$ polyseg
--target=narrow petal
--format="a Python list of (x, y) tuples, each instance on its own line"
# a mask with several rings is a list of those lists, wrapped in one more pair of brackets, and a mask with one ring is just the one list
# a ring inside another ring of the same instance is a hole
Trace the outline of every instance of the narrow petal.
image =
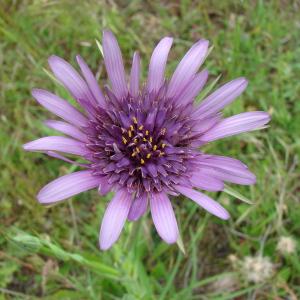
[(246, 168), (247, 170), (247, 165), (245, 164), (241, 161), (237, 159), (225, 156), (214, 155), (208, 154), (203, 154), (198, 158), (198, 162), (201, 164), (205, 163), (205, 164), (218, 167), (218, 166), (223, 165), (231, 166), (237, 168)]
[(133, 58), (132, 66), (130, 76), (130, 94), (134, 97), (138, 96), (139, 90), (140, 70), (140, 57), (138, 53), (139, 52), (135, 52)]
[(53, 120), (48, 120), (43, 123), (50, 128), (54, 129), (76, 139), (86, 143), (88, 142), (86, 135), (80, 130), (76, 127), (66, 122)]
[(201, 134), (205, 133), (207, 131), (217, 124), (217, 123), (221, 121), (221, 115), (219, 114), (215, 114), (215, 115), (202, 120), (196, 124), (195, 125), (193, 128), (193, 132), (198, 135)]
[(223, 181), (226, 181), (238, 184), (245, 185), (251, 185), (256, 182), (256, 178), (254, 174), (248, 170), (247, 166), (238, 160), (228, 157), (212, 155), (202, 159), (198, 163), (200, 169), (208, 175)]
[(256, 183), (256, 177), (253, 173), (246, 169), (229, 169), (222, 166), (218, 167), (211, 167), (203, 166), (203, 171), (209, 175), (223, 181), (225, 181), (241, 185), (252, 185)]
[(155, 48), (152, 54), (149, 66), (148, 81), (148, 87), (149, 91), (158, 91), (159, 89), (162, 85), (164, 81), (164, 74), (167, 60), (170, 49), (172, 45), (173, 39), (169, 37), (164, 37), (158, 44)]
[(47, 204), (57, 202), (65, 199), (85, 191), (95, 188), (99, 185), (99, 179), (91, 174), (91, 172), (87, 170), (83, 171), (80, 171), (65, 175), (60, 177), (49, 183), (41, 189), (37, 196), (37, 198), (40, 203)]
[(102, 92), (94, 75), (86, 63), (79, 54), (76, 56), (77, 62), (81, 70), (83, 76), (94, 97), (97, 101), (100, 106), (105, 108), (106, 106), (105, 98)]
[(68, 122), (76, 126), (83, 127), (88, 125), (88, 119), (80, 112), (66, 101), (51, 93), (45, 90), (37, 89), (32, 89), (32, 95), (40, 104), (53, 113)]
[(135, 199), (132, 204), (129, 212), (128, 219), (131, 221), (135, 221), (137, 220), (146, 212), (148, 204), (147, 195), (146, 193)]
[(112, 187), (112, 185), (108, 183), (107, 179), (105, 178), (101, 178), (101, 180), (98, 190), (99, 194), (102, 196), (106, 195), (107, 193), (111, 191)]
[(76, 155), (84, 155), (86, 152), (86, 148), (84, 143), (75, 140), (70, 138), (59, 136), (51, 136), (47, 137), (44, 137), (33, 141), (23, 145), (24, 150), (29, 151), (54, 151), (63, 152)]
[(202, 101), (201, 103), (194, 113), (195, 117), (202, 120), (203, 119), (218, 112), (228, 105), (240, 95), (246, 88), (248, 83), (245, 78), (240, 78), (233, 80), (226, 84), (221, 87)]
[(57, 56), (52, 55), (48, 60), (51, 69), (56, 77), (69, 91), (75, 99), (83, 99), (87, 100), (92, 103), (96, 103), (94, 98), (87, 84), (73, 67), (67, 62), (63, 59)]
[(90, 166), (89, 164), (85, 163), (80, 163), (76, 161), (70, 159), (54, 151), (48, 151), (45, 153), (51, 157), (53, 157), (64, 161), (74, 165), (79, 166), (83, 168), (89, 168)]
[(192, 189), (182, 186), (178, 186), (178, 185), (174, 188), (179, 192), (192, 200), (209, 212), (214, 215), (225, 220), (230, 218), (229, 213), (218, 203), (206, 195)]
[(120, 98), (127, 94), (128, 90), (127, 88), (126, 79), (123, 61), (121, 52), (117, 41), (115, 37), (111, 31), (104, 30), (103, 35), (103, 46), (104, 60), (106, 68), (109, 78), (111, 82), (113, 92)]
[(177, 241), (179, 233), (177, 223), (173, 209), (170, 201), (168, 197), (165, 193), (157, 193), (151, 195), (150, 200), (150, 205), (152, 218), (157, 231), (161, 238), (166, 242), (170, 244), (174, 243)]
[(221, 191), (224, 189), (224, 185), (222, 181), (218, 179), (208, 175), (203, 172), (199, 172), (193, 174), (190, 179), (191, 183), (194, 187), (209, 191)]
[(180, 62), (175, 71), (170, 81), (167, 93), (167, 97), (175, 97), (180, 94), (180, 93), (190, 81), (196, 73), (202, 64), (207, 54), (209, 42), (206, 40), (201, 40), (194, 44)]
[(102, 222), (100, 232), (100, 247), (102, 250), (106, 250), (110, 248), (118, 239), (123, 228), (131, 206), (132, 200), (131, 195), (125, 190), (119, 190), (115, 195), (108, 205), (105, 212)]
[(176, 100), (177, 103), (183, 106), (193, 101), (194, 99), (200, 92), (204, 86), (208, 78), (208, 72), (207, 70), (203, 70), (203, 71), (195, 75), (180, 94)]
[(268, 113), (260, 111), (254, 112), (248, 112), (239, 114), (222, 120), (213, 127), (202, 136), (201, 137), (202, 141), (208, 142), (220, 139), (226, 137), (236, 135), (241, 133), (250, 131), (261, 127), (266, 124), (270, 121), (270, 117)]

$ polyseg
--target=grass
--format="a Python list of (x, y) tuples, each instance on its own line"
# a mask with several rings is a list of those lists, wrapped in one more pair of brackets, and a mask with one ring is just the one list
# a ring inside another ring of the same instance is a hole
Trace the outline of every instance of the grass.
[[(164, 1), (132, 1), (127, 3), (119, 1), (83, 1), (77, 3), (66, 1), (3, 1), (0, 8), (0, 59), (1, 63), (0, 140), (1, 145), (0, 214), (0, 299), (247, 299), (297, 299), (300, 295), (299, 231), (300, 225), (299, 193), (300, 65), (299, 3), (291, 1)], [(182, 254), (176, 245), (170, 247), (159, 240), (149, 216), (144, 217), (133, 240), (131, 236), (134, 225), (128, 223), (118, 243), (109, 252), (100, 252), (97, 247), (98, 229), (107, 202), (111, 196), (100, 198), (95, 191), (87, 193), (46, 209), (37, 203), (35, 195), (44, 184), (58, 176), (75, 170), (69, 165), (42, 155), (26, 153), (20, 148), (23, 143), (50, 133), (41, 122), (51, 116), (31, 98), (30, 91), (33, 87), (47, 88), (69, 99), (68, 94), (48, 76), (47, 57), (55, 53), (74, 63), (75, 55), (79, 53), (89, 62), (103, 84), (106, 77), (100, 53), (94, 39), (100, 39), (101, 29), (110, 27), (118, 37), (128, 68), (134, 50), (138, 48), (143, 58), (144, 78), (148, 60), (154, 45), (163, 35), (175, 36), (175, 44), (169, 60), (168, 71), (170, 75), (180, 58), (192, 43), (201, 37), (209, 38), (214, 47), (205, 65), (210, 71), (211, 82), (221, 74), (220, 84), (239, 76), (245, 76), (250, 80), (249, 88), (235, 103), (225, 110), (228, 115), (254, 109), (268, 110), (273, 116), (270, 129), (242, 135), (211, 144), (205, 150), (212, 153), (233, 156), (247, 163), (259, 179), (254, 187), (231, 187), (255, 204), (249, 205), (225, 193), (211, 193), (213, 197), (225, 205), (232, 217), (227, 223), (207, 214), (189, 201), (173, 200), (187, 255)], [(229, 255), (234, 255), (240, 262), (245, 256), (267, 255), (275, 266), (272, 277), (260, 283), (247, 282), (241, 275), (241, 269), (230, 262)], [(283, 256), (275, 249), (280, 236), (292, 236), (296, 241), (298, 249), (295, 253)], [(235, 278), (233, 287), (228, 286), (228, 278)]]

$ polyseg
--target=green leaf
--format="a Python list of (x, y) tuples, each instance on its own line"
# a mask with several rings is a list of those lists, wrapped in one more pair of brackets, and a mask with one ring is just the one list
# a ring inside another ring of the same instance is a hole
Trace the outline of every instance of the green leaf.
[(179, 236), (176, 242), (181, 252), (185, 255), (186, 255), (185, 247), (184, 246), (181, 235), (180, 234), (179, 232)]
[(103, 57), (104, 57), (103, 50), (103, 48), (100, 42), (96, 39), (95, 42), (96, 40), (96, 44), (102, 56)]
[(225, 187), (223, 191), (228, 194), (248, 204), (253, 204), (253, 202), (246, 197), (241, 194), (232, 188), (226, 185), (225, 186)]
[(198, 103), (199, 102), (205, 98), (213, 89), (216, 85), (220, 79), (222, 75), (221, 73), (214, 81), (201, 91), (199, 95), (197, 96), (195, 101)]

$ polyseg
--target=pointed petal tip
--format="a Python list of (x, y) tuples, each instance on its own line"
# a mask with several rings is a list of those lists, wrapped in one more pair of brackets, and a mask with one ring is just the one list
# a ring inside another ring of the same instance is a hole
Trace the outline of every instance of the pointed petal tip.
[(63, 60), (63, 59), (56, 55), (52, 55), (48, 58), (48, 62), (51, 68), (51, 65), (59, 61)]
[(241, 85), (245, 86), (246, 87), (247, 86), (249, 82), (248, 81), (245, 77), (240, 77), (234, 80), (235, 82), (240, 84)]
[(78, 54), (76, 56), (76, 60), (78, 64), (82, 63), (83, 62), (83, 58)]
[(221, 88), (224, 86), (225, 87), (232, 87), (236, 89), (237, 88), (243, 87), (243, 91), (247, 86), (248, 84), (248, 80), (244, 77), (239, 77), (237, 78), (236, 78), (224, 84)]
[(114, 244), (107, 244), (103, 243), (100, 239), (99, 244), (99, 246), (100, 250), (105, 251), (109, 250), (112, 246)]
[(203, 50), (207, 51), (210, 43), (209, 42), (209, 41), (205, 39), (201, 39), (197, 41), (192, 47), (193, 49), (198, 48), (203, 48)]
[(209, 40), (204, 39), (200, 39), (199, 42), (199, 44), (201, 44), (206, 47), (208, 48), (209, 44), (210, 44)]
[(60, 121), (50, 120), (45, 120), (44, 119), (43, 124), (47, 126), (52, 126), (50, 125), (54, 124), (54, 122), (58, 122)]
[(139, 60), (140, 59), (140, 55), (139, 51), (135, 51), (133, 55), (133, 60), (138, 59)]
[(30, 151), (30, 147), (29, 146), (30, 142), (26, 143), (22, 145), (23, 150), (28, 151)]
[(225, 215), (219, 215), (219, 219), (220, 217), (221, 219), (226, 220), (230, 219), (230, 214), (226, 212), (226, 213), (223, 214)]
[(270, 122), (271, 120), (271, 115), (267, 112), (262, 112), (264, 113), (265, 123), (266, 124)]
[(41, 191), (43, 190), (39, 191), (39, 192), (36, 196), (36, 198), (40, 204), (47, 204), (47, 203), (44, 198), (41, 194)]
[(104, 38), (102, 39), (111, 37), (115, 38), (115, 36), (111, 30), (109, 29), (105, 29), (102, 31), (103, 37)]
[(252, 185), (256, 184), (257, 180), (256, 176), (251, 172), (249, 171), (248, 185)]
[(169, 44), (170, 42), (172, 45), (173, 41), (173, 37), (165, 36), (167, 37), (162, 38), (161, 41), (163, 41)]
[(37, 88), (33, 88), (31, 91), (32, 98), (33, 96), (36, 100), (38, 96), (43, 93), (46, 92), (45, 90)]
[(239, 77), (237, 78), (236, 78), (226, 83), (221, 87), (220, 87), (221, 89), (224, 85), (224, 87), (237, 89), (238, 88), (243, 88), (243, 92), (245, 90), (248, 84), (248, 80), (244, 77)]
[(170, 237), (164, 237), (164, 241), (168, 244), (173, 244), (177, 242), (178, 236), (177, 234), (176, 236)]
[(202, 70), (199, 74), (199, 75), (202, 74), (202, 76), (206, 76), (205, 77), (209, 75), (209, 73), (208, 69), (206, 69)]
[(36, 140), (33, 141), (29, 142), (28, 142), (22, 145), (22, 148), (26, 151), (30, 152), (30, 151), (34, 152), (39, 150), (36, 150), (35, 143)]

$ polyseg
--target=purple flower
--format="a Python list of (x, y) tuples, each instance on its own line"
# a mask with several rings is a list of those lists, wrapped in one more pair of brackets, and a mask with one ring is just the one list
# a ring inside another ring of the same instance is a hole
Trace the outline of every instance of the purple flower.
[[(177, 241), (179, 232), (169, 196), (176, 196), (182, 194), (221, 219), (229, 219), (229, 214), (221, 205), (198, 190), (217, 191), (223, 190), (225, 181), (243, 185), (255, 184), (255, 177), (242, 162), (228, 157), (206, 154), (198, 150), (200, 146), (212, 141), (259, 128), (269, 122), (270, 118), (266, 112), (248, 112), (224, 119), (220, 111), (229, 104), (245, 90), (247, 83), (246, 78), (238, 78), (224, 85), (207, 97), (198, 105), (192, 103), (207, 81), (208, 74), (206, 70), (198, 72), (208, 52), (209, 41), (201, 40), (193, 45), (180, 62), (170, 80), (165, 79), (165, 70), (167, 59), (172, 43), (172, 38), (166, 37), (161, 40), (153, 51), (149, 66), (148, 78), (144, 86), (140, 86), (140, 58), (138, 53), (134, 53), (129, 82), (127, 81), (120, 49), (114, 35), (109, 31), (104, 31), (103, 38), (104, 60), (111, 86), (102, 92), (93, 74), (81, 57), (77, 55), (77, 62), (81, 71), (81, 75), (67, 62), (56, 56), (49, 57), (49, 64), (55, 76), (71, 94), (81, 107), (81, 112), (61, 98), (47, 91), (38, 89), (33, 90), (32, 95), (40, 104), (65, 121), (47, 120), (46, 125), (67, 136), (56, 136), (44, 137), (24, 145), (24, 149), (30, 151), (39, 151), (79, 166), (85, 169), (61, 177), (47, 184), (37, 195), (39, 202), (45, 204), (57, 202), (89, 189), (97, 188), (101, 195), (114, 190), (115, 195), (108, 205), (104, 215), (100, 231), (100, 248), (105, 250), (111, 247), (118, 239), (126, 220), (137, 221), (146, 211), (149, 203), (153, 221), (158, 233), (164, 241), (171, 244)], [(74, 155), (85, 159), (86, 163), (78, 163), (62, 155), (62, 153)]]

